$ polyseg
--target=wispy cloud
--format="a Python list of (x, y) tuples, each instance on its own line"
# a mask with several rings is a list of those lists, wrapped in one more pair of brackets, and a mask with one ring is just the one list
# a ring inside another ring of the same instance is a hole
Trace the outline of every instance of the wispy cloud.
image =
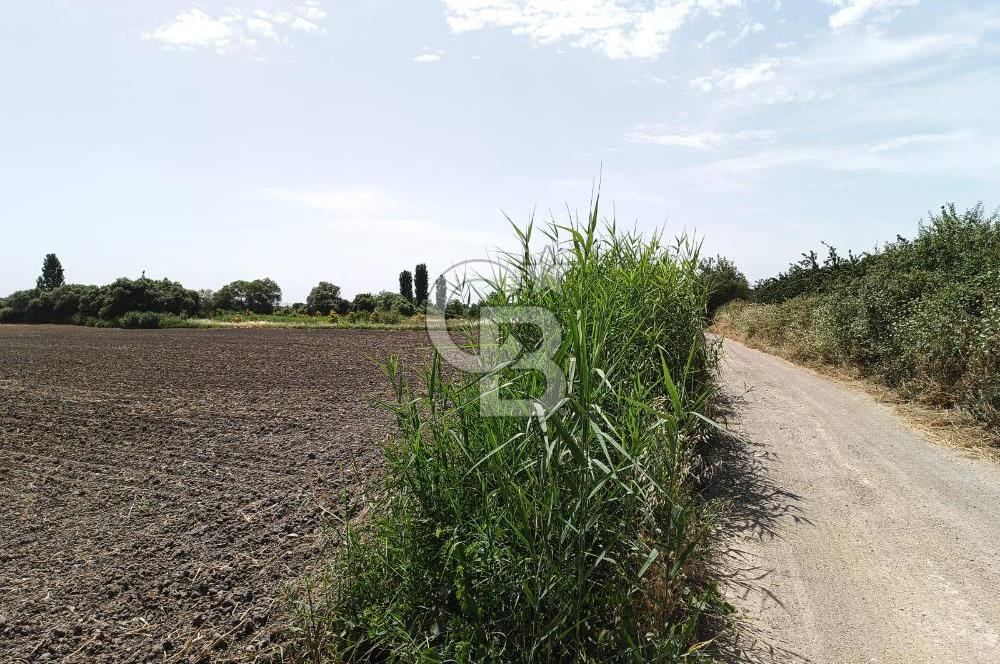
[(682, 132), (675, 130), (663, 124), (640, 125), (624, 136), (625, 140), (632, 143), (689, 148), (697, 150), (711, 150), (735, 143), (763, 139), (770, 136), (770, 132), (754, 131), (722, 132), (707, 130)]
[(705, 48), (722, 38), (726, 36), (726, 31), (719, 29), (713, 31), (709, 33), (699, 45), (699, 48)]
[(142, 39), (158, 42), (166, 48), (190, 50), (206, 49), (224, 55), (236, 53), (253, 53), (258, 51), (263, 44), (287, 44), (294, 33), (318, 33), (323, 31), (319, 23), (328, 13), (314, 0), (309, 0), (301, 5), (297, 5), (286, 11), (252, 10), (229, 8), (222, 14), (213, 16), (197, 8), (179, 14), (160, 27), (142, 32)]
[(710, 74), (694, 78), (689, 83), (689, 88), (703, 93), (718, 89), (736, 91), (742, 90), (762, 82), (774, 79), (776, 75), (776, 70), (780, 62), (777, 58), (765, 57), (747, 66), (715, 69)]
[(508, 28), (515, 35), (525, 35), (538, 44), (565, 42), (576, 48), (597, 50), (614, 59), (655, 57), (664, 52), (673, 34), (696, 14), (719, 16), (725, 11), (741, 7), (744, 0), (653, 0), (641, 6), (621, 0), (580, 0), (576, 2), (556, 2), (549, 0), (445, 0), (447, 21), (454, 31), (463, 32), (492, 27)]
[(840, 172), (873, 172), (915, 176), (961, 177), (996, 181), (1000, 161), (996, 140), (977, 138), (973, 132), (909, 134), (873, 143), (843, 141), (838, 144), (800, 144), (762, 150), (734, 157), (726, 158), (707, 163), (701, 169), (705, 173), (723, 174), (730, 177), (760, 175), (791, 167)]
[(827, 100), (893, 84), (896, 74), (912, 72), (918, 63), (932, 63), (939, 70), (960, 67), (964, 59), (980, 53), (991, 31), (1000, 28), (1000, 15), (993, 12), (956, 15), (933, 31), (897, 37), (878, 27), (870, 26), (864, 30), (826, 33), (807, 45), (793, 49), (788, 44), (780, 56), (764, 55), (747, 64), (715, 68), (711, 72), (689, 79), (689, 89), (700, 94), (712, 93), (728, 95), (722, 103), (731, 106), (744, 106), (749, 103), (775, 103)]
[(975, 136), (974, 132), (968, 131), (959, 131), (944, 133), (928, 133), (899, 136), (871, 144), (867, 147), (868, 151), (874, 153), (881, 153), (921, 146), (933, 145), (969, 139)]
[(840, 29), (860, 22), (871, 14), (916, 5), (919, 0), (823, 0), (828, 4), (839, 7), (839, 9), (829, 17), (828, 22), (831, 28)]

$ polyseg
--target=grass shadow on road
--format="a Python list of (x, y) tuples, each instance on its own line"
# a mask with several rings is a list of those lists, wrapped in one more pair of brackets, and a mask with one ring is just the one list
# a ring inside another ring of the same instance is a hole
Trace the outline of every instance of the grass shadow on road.
[[(709, 471), (705, 487), (705, 496), (723, 508), (718, 537), (722, 545), (719, 574), (730, 598), (745, 599), (754, 595), (783, 607), (782, 600), (768, 589), (772, 569), (766, 561), (748, 549), (757, 543), (781, 537), (781, 528), (791, 525), (812, 525), (801, 506), (802, 497), (778, 486), (769, 472), (770, 466), (778, 461), (774, 451), (749, 439), (743, 432), (740, 410), (745, 398), (719, 394), (713, 405), (713, 417), (728, 433), (716, 432), (707, 445), (704, 455)], [(729, 663), (748, 663), (807, 662), (807, 658), (768, 642), (759, 627), (737, 613), (731, 617), (732, 625), (715, 644), (715, 654), (721, 661)]]

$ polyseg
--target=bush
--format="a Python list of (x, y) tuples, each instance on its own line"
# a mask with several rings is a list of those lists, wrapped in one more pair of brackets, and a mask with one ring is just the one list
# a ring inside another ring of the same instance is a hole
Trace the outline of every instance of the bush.
[(370, 313), (375, 311), (377, 303), (375, 297), (369, 293), (361, 293), (356, 295), (351, 306), (352, 311), (357, 312), (366, 312)]
[(446, 317), (463, 317), (467, 315), (468, 311), (468, 307), (461, 301), (457, 299), (451, 299), (445, 308), (445, 313)]
[[(704, 645), (703, 616), (722, 607), (716, 587), (707, 575), (711, 524), (694, 485), (701, 411), (707, 398), (713, 361), (703, 333), (707, 293), (698, 277), (695, 253), (613, 233), (598, 240), (596, 208), (587, 223), (558, 253), (565, 270), (560, 284), (535, 283), (534, 258), (512, 267), (526, 282), (494, 294), (489, 303), (547, 308), (561, 322), (565, 335), (554, 359), (572, 383), (566, 400), (543, 420), (481, 415), (476, 378), (447, 378), (438, 358), (418, 389), (411, 389), (411, 376), (392, 361), (386, 368), (395, 391), (399, 436), (386, 447), (384, 498), (361, 527), (349, 527), (332, 568), (297, 606), (310, 654), (316, 661), (429, 662), (667, 662), (695, 656)], [(529, 397), (543, 390), (538, 373), (500, 373), (504, 392)]]
[(130, 311), (121, 316), (118, 322), (121, 328), (130, 329), (156, 329), (160, 327), (160, 315), (154, 312), (142, 311), (144, 312), (134, 311)]
[(407, 317), (412, 316), (415, 312), (415, 308), (412, 302), (399, 294), (388, 291), (381, 291), (375, 298), (375, 310), (383, 312), (395, 312), (400, 315)]
[(371, 322), (382, 324), (396, 324), (400, 323), (402, 319), (401, 314), (397, 311), (391, 310), (387, 311), (383, 310), (378, 310), (371, 314), (370, 319)]
[(0, 308), (0, 323), (8, 323), (17, 322), (17, 312), (13, 307), (4, 307)]

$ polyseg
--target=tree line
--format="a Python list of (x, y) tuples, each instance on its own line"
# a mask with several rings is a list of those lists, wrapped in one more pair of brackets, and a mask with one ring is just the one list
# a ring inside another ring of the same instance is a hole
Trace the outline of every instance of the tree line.
[[(310, 290), (305, 302), (282, 307), (282, 290), (272, 278), (237, 280), (223, 286), (218, 291), (188, 289), (178, 282), (167, 279), (151, 279), (143, 275), (136, 279), (120, 278), (109, 284), (101, 286), (66, 283), (64, 268), (55, 254), (46, 254), (34, 288), (17, 291), (0, 300), (0, 322), (91, 324), (114, 323), (135, 312), (182, 317), (211, 317), (219, 312), (245, 312), (264, 315), (277, 313), (307, 315), (345, 314), (352, 312), (393, 312), (401, 316), (411, 316), (428, 305), (429, 287), (427, 265), (422, 263), (416, 266), (414, 273), (404, 269), (399, 276), (399, 292), (359, 293), (351, 301), (342, 297), (340, 287), (324, 280)], [(447, 302), (447, 286), (442, 276), (435, 282), (434, 305), (454, 315), (467, 314), (467, 307), (458, 300)]]

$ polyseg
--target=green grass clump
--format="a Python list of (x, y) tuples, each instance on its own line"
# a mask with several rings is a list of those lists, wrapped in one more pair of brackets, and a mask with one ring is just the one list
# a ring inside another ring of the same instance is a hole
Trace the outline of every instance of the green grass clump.
[[(323, 574), (309, 579), (294, 598), (304, 650), (318, 662), (669, 662), (706, 657), (706, 617), (726, 609), (710, 573), (712, 516), (696, 490), (704, 410), (710, 391), (714, 352), (703, 337), (707, 293), (698, 275), (697, 251), (683, 241), (672, 247), (609, 227), (599, 236), (596, 206), (586, 223), (547, 229), (555, 249), (538, 257), (528, 250), (532, 228), (522, 233), (523, 253), (507, 257), (512, 278), (495, 282), (490, 303), (545, 307), (560, 320), (564, 336), (555, 359), (569, 378), (569, 392), (560, 406), (543, 418), (485, 417), (480, 414), (477, 377), (449, 377), (439, 358), (429, 368), (419, 389), (411, 389), (409, 375), (394, 361), (386, 367), (395, 392), (399, 434), (386, 448), (387, 473), (372, 512), (360, 524), (348, 526), (333, 562)], [(540, 375), (503, 373), (506, 392), (540, 394)], [(557, 277), (540, 276), (542, 267), (556, 268)]]

